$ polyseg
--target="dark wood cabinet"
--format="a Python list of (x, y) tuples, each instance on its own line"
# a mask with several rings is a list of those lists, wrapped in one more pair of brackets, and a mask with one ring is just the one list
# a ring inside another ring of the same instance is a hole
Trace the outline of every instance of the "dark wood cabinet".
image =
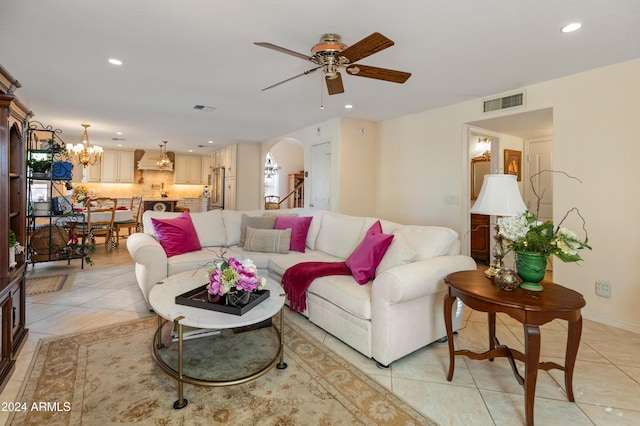
[(301, 173), (289, 174), (289, 179), (288, 190), (290, 195), (287, 200), (287, 208), (304, 207), (304, 175), (301, 171)]
[(471, 257), (478, 261), (482, 262), (488, 265), (490, 261), (490, 216), (487, 215), (471, 214)]
[(16, 354), (26, 339), (27, 331), (25, 327), (25, 274), (26, 266), (24, 253), (16, 254), (15, 264), (11, 263), (9, 252), (9, 231), (13, 231), (19, 244), (25, 246), (26, 204), (25, 156), (24, 133), (28, 111), (14, 96), (13, 91), (20, 84), (0, 66), (0, 203), (3, 207), (0, 217), (0, 249), (3, 253), (0, 257), (0, 388), (1, 391), (13, 372)]

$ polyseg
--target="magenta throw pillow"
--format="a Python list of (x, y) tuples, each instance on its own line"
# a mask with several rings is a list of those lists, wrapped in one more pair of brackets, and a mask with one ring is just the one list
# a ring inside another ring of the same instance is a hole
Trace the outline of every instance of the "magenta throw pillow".
[(347, 266), (350, 270), (355, 280), (360, 284), (366, 284), (369, 280), (374, 278), (376, 268), (383, 258), (393, 239), (394, 235), (390, 234), (383, 234), (380, 221), (376, 221), (368, 230), (363, 240), (349, 256), (345, 262)]
[(155, 232), (159, 241), (166, 253), (168, 258), (170, 257), (188, 252), (199, 250), (202, 248), (199, 241), (196, 231), (191, 218), (189, 212), (185, 211), (177, 217), (172, 219), (159, 219), (151, 218)]
[(313, 218), (312, 216), (305, 217), (283, 216), (278, 216), (275, 223), (274, 229), (281, 230), (290, 228), (292, 229), (290, 245), (290, 250), (305, 253), (306, 240), (310, 225)]

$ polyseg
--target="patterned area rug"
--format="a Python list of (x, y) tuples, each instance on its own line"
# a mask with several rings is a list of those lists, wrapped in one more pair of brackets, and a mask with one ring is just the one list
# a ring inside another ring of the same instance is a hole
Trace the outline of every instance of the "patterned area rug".
[(54, 292), (71, 289), (74, 278), (73, 275), (62, 274), (64, 275), (47, 276), (43, 277), (34, 277), (26, 279), (26, 295), (30, 296), (38, 294)]
[[(112, 423), (126, 423), (177, 425), (207, 425), (214, 424), (237, 425), (432, 425), (437, 423), (422, 415), (381, 385), (316, 341), (306, 337), (304, 331), (292, 324), (285, 324), (285, 359), (289, 367), (283, 370), (273, 369), (254, 381), (238, 385), (222, 387), (204, 387), (184, 384), (184, 394), (190, 404), (180, 411), (171, 408), (177, 397), (177, 382), (160, 370), (151, 358), (151, 342), (157, 323), (156, 318), (147, 318), (77, 334), (40, 341), (17, 400), (24, 404), (25, 410), (13, 413), (7, 424), (20, 425), (92, 425)], [(224, 358), (211, 357), (211, 366), (218, 362), (225, 362)]]

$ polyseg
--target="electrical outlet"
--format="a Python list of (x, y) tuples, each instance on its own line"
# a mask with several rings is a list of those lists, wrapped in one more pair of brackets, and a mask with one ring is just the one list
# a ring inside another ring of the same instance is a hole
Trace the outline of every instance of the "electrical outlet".
[(611, 286), (610, 282), (603, 280), (598, 280), (595, 284), (595, 291), (598, 296), (609, 298), (611, 295)]
[(444, 204), (447, 205), (458, 205), (459, 203), (459, 197), (456, 195), (445, 195), (444, 198)]

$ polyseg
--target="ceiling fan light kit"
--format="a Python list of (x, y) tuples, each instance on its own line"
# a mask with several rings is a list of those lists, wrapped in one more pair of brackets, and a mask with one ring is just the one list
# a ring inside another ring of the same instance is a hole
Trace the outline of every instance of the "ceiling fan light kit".
[(412, 73), (357, 64), (354, 63), (394, 45), (393, 41), (381, 34), (376, 32), (349, 47), (343, 43), (340, 35), (330, 33), (322, 35), (319, 42), (311, 48), (311, 57), (267, 42), (255, 42), (256, 45), (274, 50), (309, 61), (317, 65), (316, 67), (267, 87), (261, 90), (267, 90), (294, 79), (311, 73), (322, 68), (329, 95), (343, 93), (344, 89), (340, 69), (345, 69), (346, 73), (350, 75), (398, 83), (402, 84), (410, 77)]

